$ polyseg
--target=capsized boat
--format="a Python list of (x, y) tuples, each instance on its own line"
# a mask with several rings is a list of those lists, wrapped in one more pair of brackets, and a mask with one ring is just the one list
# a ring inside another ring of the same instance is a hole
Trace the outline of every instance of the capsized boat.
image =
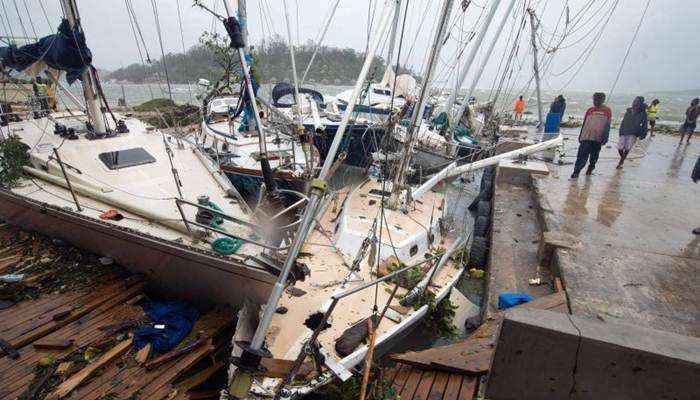
[[(214, 303), (242, 304), (243, 300), (264, 301), (276, 280), (279, 267), (274, 260), (283, 249), (281, 238), (294, 227), (287, 222), (277, 223), (282, 216), (271, 217), (251, 211), (209, 158), (195, 145), (174, 134), (164, 133), (134, 118), (113, 113), (103, 114), (98, 96), (99, 82), (77, 18), (75, 2), (67, 2), (67, 19), (62, 22), (58, 34), (41, 39), (36, 46), (0, 49), (3, 64), (18, 71), (48, 68), (67, 71), (69, 83), (80, 78), (83, 84), (86, 102), (85, 112), (69, 110), (44, 112), (41, 118), (28, 118), (7, 124), (2, 140), (6, 146), (25, 147), (29, 160), (15, 186), (4, 182), (0, 192), (0, 218), (11, 224), (42, 233), (111, 258), (130, 269), (148, 276), (153, 287), (167, 293), (204, 305)], [(66, 40), (65, 46), (51, 45)]]

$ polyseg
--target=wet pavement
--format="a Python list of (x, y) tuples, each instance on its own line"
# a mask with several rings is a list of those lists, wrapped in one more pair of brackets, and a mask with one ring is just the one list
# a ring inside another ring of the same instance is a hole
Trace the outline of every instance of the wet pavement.
[[(618, 159), (616, 147), (617, 133), (611, 133), (611, 142), (603, 149), (597, 168), (591, 177), (581, 176), (576, 180), (569, 180), (574, 165), (551, 166), (551, 176), (539, 181), (540, 194), (552, 210), (548, 228), (570, 233), (581, 241), (581, 249), (564, 251), (561, 264), (563, 277), (574, 313), (593, 316), (606, 320), (619, 319), (645, 326), (700, 337), (700, 237), (691, 233), (692, 228), (700, 226), (700, 184), (694, 184), (690, 178), (691, 171), (700, 152), (700, 138), (696, 137), (694, 143), (679, 145), (676, 137), (659, 135), (638, 143), (622, 170), (615, 169)], [(566, 161), (573, 163), (577, 147), (577, 129), (565, 132)]]

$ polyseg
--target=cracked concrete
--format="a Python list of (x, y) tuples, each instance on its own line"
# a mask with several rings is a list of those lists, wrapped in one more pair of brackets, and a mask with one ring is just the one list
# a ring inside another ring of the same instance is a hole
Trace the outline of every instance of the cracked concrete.
[(485, 395), (491, 400), (530, 399), (619, 399), (650, 400), (667, 399), (688, 400), (700, 398), (700, 386), (696, 384), (700, 375), (700, 339), (632, 325), (602, 321), (596, 318), (589, 318), (548, 311), (524, 308), (516, 308), (506, 312), (494, 354)]

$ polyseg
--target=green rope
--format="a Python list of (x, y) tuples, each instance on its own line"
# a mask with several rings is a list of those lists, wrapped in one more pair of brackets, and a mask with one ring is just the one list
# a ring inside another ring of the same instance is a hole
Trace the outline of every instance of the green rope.
[(213, 250), (220, 254), (225, 255), (230, 255), (234, 254), (241, 248), (244, 243), (243, 239), (237, 238), (222, 237), (214, 240), (211, 245)]

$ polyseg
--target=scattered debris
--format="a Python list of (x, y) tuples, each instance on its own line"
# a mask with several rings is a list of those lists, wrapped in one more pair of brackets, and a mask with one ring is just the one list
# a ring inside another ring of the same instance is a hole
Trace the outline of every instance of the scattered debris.
[(301, 289), (294, 286), (291, 286), (287, 288), (286, 291), (289, 295), (295, 297), (299, 297), (304, 296), (307, 292)]

